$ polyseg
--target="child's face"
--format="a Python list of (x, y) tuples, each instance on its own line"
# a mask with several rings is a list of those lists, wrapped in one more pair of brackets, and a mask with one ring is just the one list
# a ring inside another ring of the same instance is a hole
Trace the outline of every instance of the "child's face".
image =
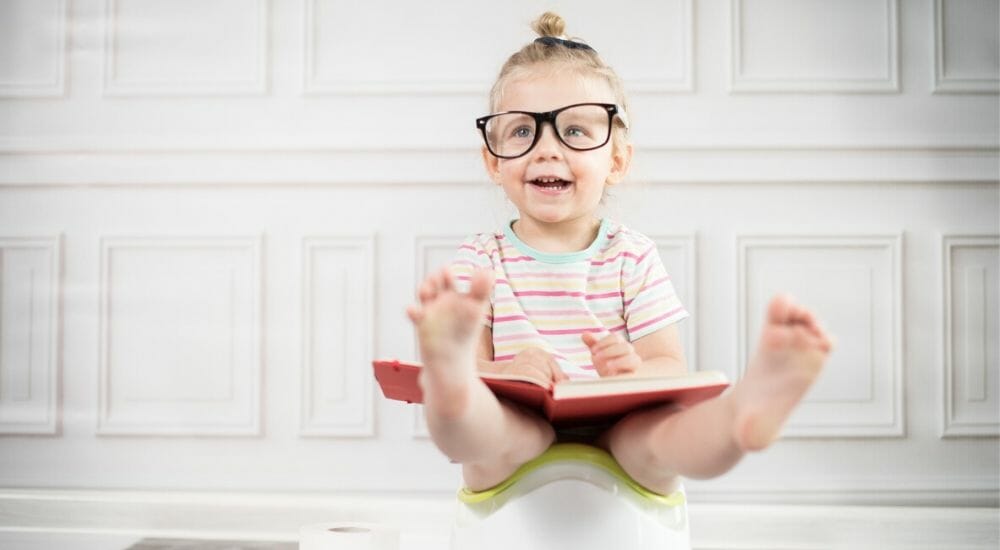
[[(631, 146), (615, 148), (611, 142), (598, 149), (587, 151), (577, 151), (563, 145), (556, 137), (550, 123), (541, 126), (539, 141), (526, 155), (512, 159), (498, 159), (483, 148), (484, 161), (489, 174), (504, 190), (507, 197), (517, 208), (523, 221), (531, 221), (545, 225), (568, 223), (593, 218), (603, 196), (605, 185), (619, 181), (627, 169), (631, 156)], [(511, 111), (548, 112), (568, 105), (591, 102), (615, 103), (614, 95), (609, 85), (600, 78), (582, 76), (571, 71), (532, 73), (512, 81), (505, 87), (498, 112)], [(542, 185), (542, 180), (561, 179), (570, 183), (560, 187)]]

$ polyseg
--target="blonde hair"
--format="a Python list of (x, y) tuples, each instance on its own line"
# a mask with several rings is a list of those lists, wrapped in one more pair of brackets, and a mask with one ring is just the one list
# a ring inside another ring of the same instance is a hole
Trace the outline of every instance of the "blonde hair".
[[(572, 48), (559, 45), (553, 45), (532, 41), (510, 56), (504, 64), (490, 92), (489, 105), (491, 114), (498, 111), (505, 87), (511, 81), (531, 72), (569, 70), (585, 76), (597, 77), (607, 82), (614, 96), (614, 100), (619, 108), (620, 124), (615, 124), (612, 137), (613, 145), (616, 149), (626, 144), (629, 121), (627, 100), (622, 82), (615, 71), (600, 58), (595, 50), (587, 48)], [(568, 39), (565, 35), (566, 22), (562, 17), (552, 12), (545, 12), (530, 25), (540, 38), (549, 37), (585, 44), (581, 39), (576, 38)]]

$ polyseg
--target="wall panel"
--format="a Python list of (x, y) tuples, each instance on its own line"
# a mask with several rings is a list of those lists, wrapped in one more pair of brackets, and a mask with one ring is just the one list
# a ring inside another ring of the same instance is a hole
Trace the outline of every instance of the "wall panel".
[(6, 0), (0, 8), (0, 52), (0, 98), (41, 98), (62, 96), (65, 92), (66, 54), (66, 33), (68, 13), (66, 0)]
[(328, 436), (374, 436), (372, 378), (357, 368), (371, 359), (373, 346), (372, 317), (376, 284), (374, 260), (374, 237), (313, 237), (303, 241), (303, 334), (305, 338), (303, 353), (301, 433), (305, 435)]
[(996, 24), (1000, 17), (1000, 4), (995, 0), (935, 0), (934, 7), (935, 64), (934, 84), (936, 92), (980, 92), (993, 93), (1000, 92), (1000, 27)]
[(0, 237), (0, 434), (56, 434), (59, 429), (59, 338), (61, 322), (60, 294), (61, 282), (61, 237), (27, 238)]
[(104, 72), (104, 94), (114, 96), (201, 95), (259, 94), (266, 90), (268, 39), (267, 0), (255, 0), (249, 4), (238, 0), (217, 0), (203, 1), (183, 0), (167, 3), (145, 0), (107, 0)]
[[(527, 24), (543, 9), (536, 2), (348, 2), (341, 0), (72, 0), (0, 0), (0, 485), (7, 487), (104, 488), (165, 494), (174, 490), (376, 492), (452, 495), (461, 474), (429, 441), (419, 408), (383, 400), (370, 375), (370, 358), (420, 359), (406, 308), (423, 276), (449, 261), (464, 236), (498, 228), (514, 211), (484, 172), (474, 118), (485, 113), (488, 87), (506, 56), (533, 38)], [(748, 457), (723, 478), (688, 484), (692, 500), (941, 505), (998, 503), (996, 275), (1000, 185), (1000, 113), (995, 0), (680, 0), (609, 3), (559, 0), (546, 5), (566, 15), (569, 35), (585, 37), (621, 75), (629, 95), (635, 155), (630, 178), (607, 196), (601, 212), (651, 236), (691, 316), (680, 328), (692, 368), (721, 370), (738, 380), (757, 343), (767, 300), (786, 290), (817, 311), (839, 340), (822, 377), (772, 449)]]
[(805, 92), (829, 91), (852, 92), (898, 92), (898, 21), (896, 0), (871, 1), (867, 0), (833, 1), (827, 0), (732, 0), (733, 46), (733, 65), (732, 86), (734, 91)]
[(993, 436), (1000, 435), (1000, 365), (998, 347), (998, 311), (1000, 304), (997, 292), (1000, 287), (998, 241), (997, 237), (970, 237), (950, 236), (944, 238), (944, 248), (946, 352), (945, 363), (944, 436), (972, 435)]
[(185, 434), (258, 435), (260, 420), (261, 245), (258, 238), (235, 239), (207, 237), (172, 238), (107, 236), (101, 240), (101, 369), (99, 432), (105, 434), (160, 435)]
[(901, 243), (899, 237), (743, 237), (739, 238), (741, 315), (741, 366), (753, 362), (756, 337), (764, 330), (769, 301), (776, 295), (786, 293), (808, 305), (842, 344), (831, 356), (819, 379), (801, 404), (785, 431), (786, 436), (884, 437), (904, 435), (902, 361), (902, 316)]

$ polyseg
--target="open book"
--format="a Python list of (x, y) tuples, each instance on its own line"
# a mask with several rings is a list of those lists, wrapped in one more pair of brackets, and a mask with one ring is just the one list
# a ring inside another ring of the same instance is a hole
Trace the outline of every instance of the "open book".
[[(614, 420), (634, 410), (649, 406), (673, 403), (682, 406), (688, 406), (719, 395), (729, 384), (725, 375), (716, 371), (700, 371), (682, 375), (649, 377), (623, 376), (584, 380), (572, 380), (546, 386), (536, 380), (524, 376), (484, 373), (480, 373), (481, 378), (495, 395), (522, 405), (546, 417), (553, 425), (568, 426)], [(414, 403), (423, 403), (423, 397), (418, 381), (421, 365), (393, 360), (377, 360), (373, 362), (375, 376), (386, 398)]]

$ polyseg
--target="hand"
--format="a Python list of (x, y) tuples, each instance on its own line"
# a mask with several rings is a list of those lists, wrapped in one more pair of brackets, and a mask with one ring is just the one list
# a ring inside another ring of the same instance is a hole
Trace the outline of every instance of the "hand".
[(601, 377), (612, 376), (635, 373), (642, 364), (642, 360), (636, 352), (632, 344), (628, 342), (618, 333), (610, 333), (603, 337), (599, 337), (590, 332), (581, 334), (582, 341), (589, 347), (595, 369)]
[(505, 373), (526, 376), (537, 379), (545, 384), (556, 383), (568, 379), (567, 375), (562, 371), (555, 359), (551, 354), (539, 348), (532, 347), (523, 350), (517, 354), (503, 371)]

